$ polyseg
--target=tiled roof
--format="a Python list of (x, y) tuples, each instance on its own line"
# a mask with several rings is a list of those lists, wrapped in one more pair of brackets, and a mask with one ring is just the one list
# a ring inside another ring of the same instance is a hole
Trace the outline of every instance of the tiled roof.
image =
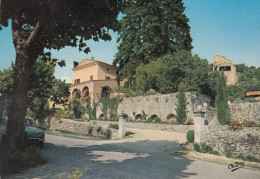
[(247, 91), (246, 96), (260, 96), (260, 91), (257, 91), (253, 92), (248, 92)]

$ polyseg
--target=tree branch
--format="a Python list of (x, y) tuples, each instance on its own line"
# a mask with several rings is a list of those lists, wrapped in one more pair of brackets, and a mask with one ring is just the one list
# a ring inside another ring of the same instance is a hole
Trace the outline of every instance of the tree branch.
[(40, 21), (38, 21), (36, 25), (28, 38), (25, 44), (27, 46), (31, 46), (29, 45), (34, 44), (35, 40), (36, 42), (36, 38), (39, 34), (40, 28)]

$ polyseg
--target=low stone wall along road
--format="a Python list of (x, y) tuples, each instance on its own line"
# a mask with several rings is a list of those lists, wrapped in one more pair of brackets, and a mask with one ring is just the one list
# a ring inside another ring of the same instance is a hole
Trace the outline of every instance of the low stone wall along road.
[(81, 171), (85, 171), (82, 178), (93, 179), (151, 179), (162, 179), (167, 178), (171, 179), (178, 178), (222, 178), (232, 178), (237, 179), (241, 178), (260, 179), (260, 171), (254, 171), (241, 168), (233, 172), (229, 170), (227, 165), (222, 165), (193, 159), (189, 159), (171, 154), (177, 150), (178, 142), (184, 142), (186, 134), (184, 133), (172, 132), (155, 130), (127, 128), (127, 130), (135, 133), (132, 137), (121, 140), (108, 140), (104, 141), (89, 139), (76, 139), (50, 135), (46, 135), (46, 143), (42, 150), (43, 155), (47, 158), (47, 163), (41, 166), (30, 169), (21, 173), (6, 177), (11, 179), (20, 178), (39, 178), (43, 179), (60, 178), (66, 178), (66, 176), (72, 175), (76, 168)]

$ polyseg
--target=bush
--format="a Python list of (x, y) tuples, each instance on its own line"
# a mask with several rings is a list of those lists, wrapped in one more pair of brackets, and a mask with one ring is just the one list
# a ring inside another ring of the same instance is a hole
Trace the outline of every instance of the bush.
[(158, 117), (156, 117), (156, 119), (155, 117), (153, 121), (156, 123), (161, 123), (161, 119)]
[(88, 133), (90, 136), (93, 131), (93, 127), (91, 126), (89, 126), (88, 131)]
[(199, 144), (196, 143), (195, 142), (193, 146), (195, 151), (200, 152), (201, 152), (201, 149)]
[(204, 120), (204, 125), (208, 125), (208, 120)]
[(108, 139), (111, 137), (111, 133), (112, 133), (110, 129), (106, 129), (105, 131), (102, 131), (102, 135), (106, 136), (104, 137)]
[(230, 151), (226, 151), (225, 154), (227, 158), (231, 158), (232, 157), (232, 153)]
[(208, 145), (205, 143), (201, 143), (201, 152), (204, 153), (209, 153), (213, 151), (212, 147)]
[(187, 139), (189, 143), (193, 143), (194, 141), (194, 130), (190, 130), (187, 132), (186, 139)]
[(102, 129), (101, 126), (98, 126), (97, 129), (97, 133), (101, 132)]
[(119, 125), (116, 123), (110, 123), (109, 126), (110, 127), (108, 128), (119, 129)]

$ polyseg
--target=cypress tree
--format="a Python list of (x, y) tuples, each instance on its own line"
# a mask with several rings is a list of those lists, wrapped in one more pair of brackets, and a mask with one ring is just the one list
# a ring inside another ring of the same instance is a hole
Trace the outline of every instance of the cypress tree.
[(180, 50), (185, 50), (189, 51), (192, 49), (190, 33), (190, 27), (188, 24), (189, 19), (185, 16), (184, 12), (185, 8), (183, 4), (182, 0), (140, 0), (127, 4), (123, 11), (125, 15), (119, 22), (119, 34), (118, 43), (119, 41), (118, 52), (115, 56), (114, 64), (119, 66), (119, 76), (121, 79), (130, 73), (134, 74), (136, 67), (140, 65), (141, 63), (146, 64), (150, 61), (169, 53), (174, 53)]
[(228, 119), (228, 100), (227, 91), (226, 80), (224, 75), (223, 72), (220, 75), (219, 73), (217, 77), (216, 88), (217, 94), (216, 99), (215, 106), (216, 104), (217, 114), (217, 118), (219, 122), (219, 123), (223, 125), (227, 123)]
[(178, 89), (177, 100), (178, 98), (178, 103), (176, 111), (177, 115), (177, 121), (179, 124), (183, 124), (187, 119), (186, 110), (186, 103), (185, 90), (185, 86), (183, 82), (181, 82)]

